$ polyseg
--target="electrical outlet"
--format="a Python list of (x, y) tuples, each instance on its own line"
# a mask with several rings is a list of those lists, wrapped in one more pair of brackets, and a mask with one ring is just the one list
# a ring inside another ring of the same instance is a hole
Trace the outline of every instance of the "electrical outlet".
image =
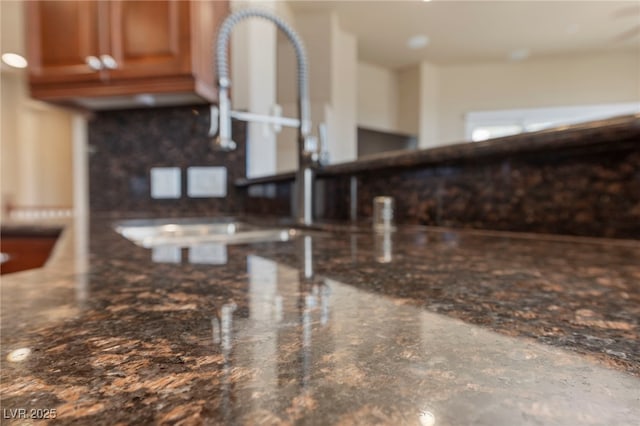
[(150, 169), (151, 197), (155, 199), (176, 199), (181, 197), (181, 171), (179, 167), (154, 167)]
[(154, 263), (181, 263), (182, 257), (182, 252), (179, 246), (164, 245), (166, 246), (157, 246), (152, 248), (151, 256)]
[(189, 262), (193, 264), (200, 264), (223, 265), (227, 263), (227, 248), (225, 244), (208, 243), (206, 244), (200, 244), (189, 247)]
[(226, 197), (227, 193), (227, 171), (226, 167), (189, 167), (187, 170), (187, 196), (194, 198)]

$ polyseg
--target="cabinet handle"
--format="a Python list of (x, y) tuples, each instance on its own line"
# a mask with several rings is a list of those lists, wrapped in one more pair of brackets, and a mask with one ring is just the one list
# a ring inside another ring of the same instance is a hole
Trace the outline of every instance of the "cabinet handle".
[(100, 58), (105, 68), (110, 69), (116, 69), (118, 68), (118, 64), (116, 60), (110, 55), (105, 54), (100, 56)]
[(94, 56), (86, 56), (85, 61), (89, 68), (90, 68), (95, 71), (99, 71), (99, 70), (103, 69), (103, 65), (101, 61), (98, 57)]

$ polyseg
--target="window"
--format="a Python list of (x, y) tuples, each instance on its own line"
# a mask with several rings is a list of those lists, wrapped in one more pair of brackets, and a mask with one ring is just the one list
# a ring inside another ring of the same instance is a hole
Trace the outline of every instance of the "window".
[(474, 128), (471, 137), (472, 141), (481, 141), (495, 138), (499, 137), (508, 136), (520, 133), (524, 131), (522, 126), (517, 124), (507, 124), (503, 125), (499, 125), (479, 126)]
[(466, 136), (468, 140), (479, 141), (521, 133), (542, 130), (555, 127), (608, 118), (621, 115), (640, 113), (640, 102), (579, 106), (523, 109), (470, 112), (466, 116)]

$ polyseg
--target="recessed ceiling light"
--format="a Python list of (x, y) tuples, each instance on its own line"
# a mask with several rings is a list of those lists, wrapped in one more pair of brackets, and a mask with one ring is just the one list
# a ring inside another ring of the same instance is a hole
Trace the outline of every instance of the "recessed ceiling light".
[(27, 60), (22, 56), (18, 54), (12, 53), (3, 53), (2, 56), (2, 61), (6, 64), (12, 67), (17, 68), (27, 68)]
[(509, 53), (509, 59), (512, 61), (521, 61), (529, 57), (530, 55), (530, 50), (526, 48), (521, 48), (513, 50)]
[(423, 35), (419, 34), (421, 35), (415, 35), (411, 37), (407, 40), (407, 46), (411, 49), (420, 49), (428, 45), (430, 40), (427, 36)]

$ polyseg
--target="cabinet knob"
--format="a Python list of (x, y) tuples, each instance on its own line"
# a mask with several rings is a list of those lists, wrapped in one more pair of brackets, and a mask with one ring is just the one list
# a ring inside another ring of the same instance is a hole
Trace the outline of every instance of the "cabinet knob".
[(117, 61), (110, 55), (104, 54), (100, 56), (101, 61), (105, 68), (110, 69), (118, 69), (118, 65)]
[(103, 64), (99, 58), (95, 56), (86, 56), (85, 61), (89, 68), (90, 68), (95, 71), (99, 71), (99, 70), (103, 69)]

